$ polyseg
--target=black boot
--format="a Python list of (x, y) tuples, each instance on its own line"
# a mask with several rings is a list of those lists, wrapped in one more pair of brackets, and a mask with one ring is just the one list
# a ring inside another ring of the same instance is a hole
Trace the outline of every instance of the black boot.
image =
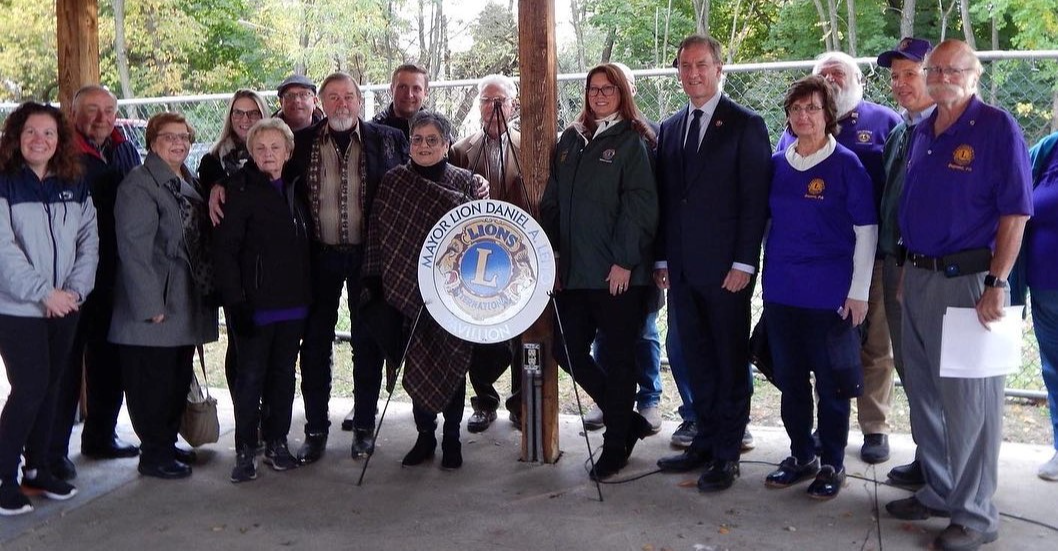
[(451, 470), (459, 469), (462, 466), (463, 460), (461, 452), (461, 444), (458, 438), (453, 438), (445, 437), (442, 441), (442, 461), (441, 465), (442, 469)]
[(437, 444), (435, 434), (431, 431), (429, 432), (419, 432), (415, 445), (413, 447), (402, 460), (402, 465), (407, 466), (411, 466), (418, 465), (433, 457)]

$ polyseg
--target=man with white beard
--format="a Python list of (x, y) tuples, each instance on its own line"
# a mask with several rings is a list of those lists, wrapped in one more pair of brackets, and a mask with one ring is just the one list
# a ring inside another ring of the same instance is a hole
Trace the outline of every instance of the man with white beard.
[(304, 464), (319, 460), (325, 451), (329, 428), (328, 405), (331, 387), (332, 347), (343, 285), (348, 289), (354, 363), (354, 404), (352, 457), (364, 457), (374, 452), (375, 411), (381, 387), (384, 354), (357, 312), (361, 287), (362, 245), (374, 195), (384, 173), (409, 159), (409, 144), (402, 131), (361, 120), (362, 93), (350, 75), (339, 72), (327, 76), (320, 85), (319, 96), (326, 118), (296, 133), (294, 153), (284, 169), (283, 180), (296, 183), (296, 189), (305, 195), (313, 223), (311, 270), (313, 296), (303, 340), (300, 360), (306, 420), (306, 439), (297, 456)]
[[(812, 74), (823, 76), (835, 87), (839, 129), (837, 142), (853, 151), (864, 166), (872, 180), (876, 210), (880, 209), (885, 180), (883, 151), (886, 140), (893, 128), (902, 122), (900, 116), (892, 109), (863, 99), (863, 74), (853, 57), (841, 52), (827, 52), (817, 57)], [(858, 421), (865, 440), (859, 454), (862, 460), (872, 464), (886, 462), (889, 458), (888, 434), (891, 430), (887, 421), (892, 399), (894, 363), (890, 334), (887, 323), (882, 282), (884, 254), (877, 252), (869, 291), (867, 320), (864, 324), (866, 339), (861, 349), (864, 378), (863, 394), (857, 399)], [(788, 129), (780, 139), (776, 151), (784, 151), (795, 139)]]

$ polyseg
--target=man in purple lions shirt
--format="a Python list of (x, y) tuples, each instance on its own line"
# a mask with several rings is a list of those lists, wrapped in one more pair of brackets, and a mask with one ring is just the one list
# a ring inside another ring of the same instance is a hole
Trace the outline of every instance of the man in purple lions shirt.
[(982, 66), (971, 48), (961, 41), (949, 40), (940, 44), (926, 60), (927, 90), (937, 105), (935, 112), (914, 129), (899, 212), (900, 228), (908, 253), (903, 280), (903, 355), (914, 434), (926, 484), (914, 496), (888, 503), (886, 509), (897, 518), (920, 521), (933, 516), (951, 516), (951, 523), (933, 542), (938, 549), (975, 549), (998, 538), (999, 512), (992, 499), (997, 486), (1005, 377), (959, 378), (940, 376), (940, 354), (943, 317), (948, 307), (975, 308), (983, 326), (1002, 317), (1010, 298), (1005, 280), (1018, 253), (1026, 221), (1032, 213), (1030, 168), (1026, 145), (1018, 125), (1007, 112), (983, 103), (976, 95)]
[[(836, 141), (855, 153), (871, 178), (875, 211), (880, 211), (882, 194), (885, 184), (884, 145), (890, 133), (901, 121), (898, 114), (887, 107), (863, 100), (863, 73), (853, 58), (843, 52), (826, 52), (817, 58), (813, 73), (822, 76), (835, 86), (839, 129)], [(889, 460), (888, 435), (890, 431), (888, 419), (892, 398), (894, 364), (890, 335), (887, 323), (882, 282), (884, 255), (879, 250), (874, 264), (868, 300), (868, 313), (865, 325), (867, 336), (861, 351), (864, 379), (863, 394), (857, 400), (858, 423), (864, 435), (864, 442), (860, 454), (863, 461), (874, 464)], [(783, 152), (795, 139), (788, 129), (781, 137), (776, 151)]]

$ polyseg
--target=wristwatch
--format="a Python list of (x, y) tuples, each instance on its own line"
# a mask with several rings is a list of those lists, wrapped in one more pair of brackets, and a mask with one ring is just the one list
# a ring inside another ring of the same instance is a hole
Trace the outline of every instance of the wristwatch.
[(999, 288), (1002, 289), (1007, 288), (1008, 284), (1006, 280), (1001, 279), (996, 276), (992, 274), (988, 274), (984, 279), (984, 285), (987, 287)]

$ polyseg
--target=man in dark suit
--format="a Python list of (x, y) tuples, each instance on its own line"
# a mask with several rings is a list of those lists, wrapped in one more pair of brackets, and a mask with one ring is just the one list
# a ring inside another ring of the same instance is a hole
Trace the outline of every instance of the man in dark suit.
[(325, 78), (319, 89), (320, 100), (327, 118), (296, 133), (294, 154), (284, 169), (284, 180), (299, 179), (298, 190), (305, 195), (313, 223), (312, 274), (313, 303), (310, 310), (301, 352), (302, 392), (305, 404), (306, 439), (298, 454), (301, 462), (310, 463), (319, 459), (325, 450), (329, 427), (328, 405), (331, 387), (332, 347), (343, 285), (347, 288), (352, 330), (352, 344), (354, 352), (354, 407), (352, 456), (361, 458), (374, 452), (374, 417), (381, 386), (384, 354), (357, 313), (361, 287), (360, 273), (363, 241), (374, 195), (384, 173), (408, 160), (408, 141), (399, 130), (365, 121), (360, 118), (362, 96), (357, 84), (347, 73), (334, 73)]
[(680, 42), (676, 62), (679, 80), (690, 101), (687, 106), (662, 123), (658, 146), (657, 175), (661, 213), (655, 280), (661, 288), (670, 288), (670, 300), (676, 307), (680, 339), (692, 385), (698, 432), (690, 447), (681, 454), (657, 461), (661, 470), (679, 472), (705, 467), (697, 485), (702, 492), (728, 489), (739, 475), (738, 462), (742, 438), (747, 424), (752, 390), (747, 367), (750, 326), (750, 303), (768, 211), (768, 197), (771, 174), (771, 148), (763, 118), (721, 94), (722, 57), (720, 44), (712, 38), (693, 34)]

